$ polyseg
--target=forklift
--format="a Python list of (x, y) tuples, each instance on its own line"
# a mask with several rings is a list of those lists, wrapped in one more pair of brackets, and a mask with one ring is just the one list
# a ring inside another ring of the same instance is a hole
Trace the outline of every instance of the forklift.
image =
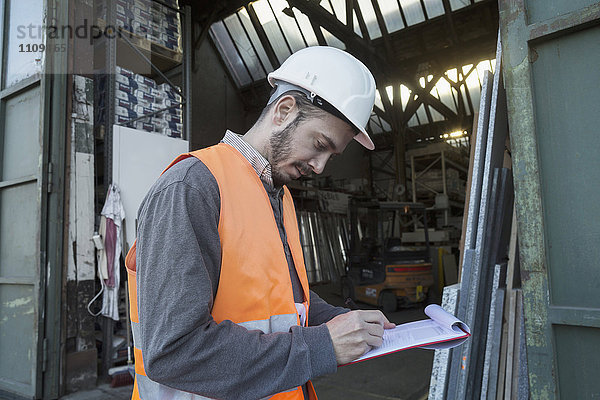
[[(409, 307), (423, 302), (427, 297), (429, 289), (433, 284), (432, 265), (431, 261), (426, 209), (422, 203), (412, 203), (389, 201), (365, 200), (351, 197), (349, 206), (350, 216), (350, 248), (346, 272), (341, 281), (342, 286), (341, 291), (344, 299), (358, 300), (382, 308), (384, 312), (395, 312), (398, 306)], [(417, 225), (418, 216), (422, 216), (424, 235), (424, 240), (421, 246), (409, 245), (402, 242), (401, 233), (408, 230), (406, 226)]]

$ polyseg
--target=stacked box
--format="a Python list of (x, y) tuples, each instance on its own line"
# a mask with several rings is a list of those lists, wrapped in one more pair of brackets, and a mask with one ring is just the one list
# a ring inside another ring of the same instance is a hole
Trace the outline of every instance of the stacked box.
[[(134, 119), (147, 115), (147, 117), (134, 122), (130, 126), (136, 129), (160, 133), (172, 137), (180, 138), (182, 134), (183, 115), (181, 101), (181, 97), (176, 89), (166, 84), (157, 85), (154, 80), (117, 66), (115, 78), (115, 124), (123, 125)], [(161, 110), (165, 111), (154, 114), (154, 113)]]
[[(181, 22), (179, 14), (175, 10), (164, 5), (150, 0), (115, 0), (116, 21), (116, 25), (121, 28), (169, 49), (181, 52)], [(177, 10), (179, 8), (177, 0), (168, 0), (164, 2)], [(105, 5), (101, 4), (98, 9), (98, 15), (105, 15), (106, 11)]]

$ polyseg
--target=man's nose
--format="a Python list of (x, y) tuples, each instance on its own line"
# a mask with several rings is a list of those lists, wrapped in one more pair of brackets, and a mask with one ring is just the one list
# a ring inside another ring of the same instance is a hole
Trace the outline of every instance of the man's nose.
[(315, 174), (321, 174), (323, 171), (327, 162), (328, 158), (326, 157), (316, 157), (318, 158), (313, 158), (308, 164), (311, 168)]

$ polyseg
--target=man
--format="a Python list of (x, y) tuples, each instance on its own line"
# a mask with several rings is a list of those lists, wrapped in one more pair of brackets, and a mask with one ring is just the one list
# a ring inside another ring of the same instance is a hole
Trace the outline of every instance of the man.
[(351, 55), (335, 48), (311, 47), (292, 54), (280, 68), (268, 76), (275, 90), (257, 122), (242, 138), (228, 131), (219, 145), (181, 156), (169, 166), (151, 189), (139, 208), (137, 242), (127, 258), (136, 362), (136, 380), (133, 399), (255, 399), (269, 397), (276, 399), (316, 399), (310, 378), (337, 371), (336, 367), (354, 360), (372, 347), (381, 345), (384, 328), (395, 327), (378, 311), (351, 311), (329, 305), (308, 289), (294, 206), (285, 184), (308, 173), (321, 173), (330, 157), (342, 152), (353, 138), (371, 150), (374, 146), (364, 128), (370, 116), (375, 97), (375, 83), (368, 69)]

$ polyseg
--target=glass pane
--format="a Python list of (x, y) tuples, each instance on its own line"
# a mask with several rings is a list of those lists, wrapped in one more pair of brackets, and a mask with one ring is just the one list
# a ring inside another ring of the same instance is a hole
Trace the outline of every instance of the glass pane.
[[(462, 98), (465, 105), (466, 115), (471, 115), (472, 113), (469, 103), (468, 99), (471, 97), (467, 98), (466, 86), (464, 84), (460, 86), (460, 94), (461, 98)], [(456, 99), (456, 101), (458, 101), (458, 97), (457, 97), (459, 94), (455, 91), (457, 90), (453, 90), (454, 95)], [(469, 95), (470, 96), (470, 92)]]
[(306, 47), (305, 43), (299, 30), (295, 18), (282, 13), (284, 9), (289, 7), (285, 0), (270, 0), (272, 7), (275, 12), (276, 17), (279, 22), (287, 40), (293, 52), (294, 52)]
[(453, 11), (467, 6), (470, 4), (469, 0), (450, 0), (450, 4), (452, 12)]
[(383, 104), (382, 102), (380, 93), (378, 89), (376, 89), (376, 95), (374, 105), (379, 108), (379, 109), (384, 110)]
[(378, 134), (382, 132), (382, 128), (380, 123), (380, 119), (376, 115), (372, 115), (369, 121), (369, 125), (370, 129), (373, 134)]
[(456, 68), (452, 68), (452, 69), (447, 70), (445, 74), (446, 79), (447, 79), (455, 83), (458, 82), (458, 74), (457, 76), (458, 71)]
[(414, 127), (419, 125), (417, 118), (415, 113), (409, 120), (407, 124), (410, 127)]
[(408, 26), (413, 25), (420, 22), (423, 22), (425, 19), (421, 5), (419, 0), (399, 0), (404, 13), (406, 20)]
[(439, 113), (436, 109), (431, 106), (429, 106), (429, 109), (433, 122), (437, 122), (445, 120), (445, 119), (442, 114)]
[(397, 2), (393, 1), (384, 1), (380, 0), (378, 3), (385, 22), (388, 33), (394, 32), (404, 28), (404, 26), (398, 6)]
[(416, 115), (419, 121), (419, 125), (423, 125), (428, 123), (428, 121), (424, 106), (422, 103), (417, 110)]
[(269, 4), (266, 0), (259, 0), (249, 5), (253, 7), (262, 26), (280, 63), (283, 63), (291, 54), (281, 31)]
[(2, 125), (3, 137), (3, 144), (0, 148), (0, 181), (10, 180), (38, 174), (40, 161), (38, 155), (40, 151), (40, 87), (36, 86), (30, 90), (25, 91), (8, 99), (5, 104), (5, 116)]
[(391, 128), (390, 124), (388, 124), (385, 120), (381, 119), (382, 127), (385, 132), (391, 132)]
[(400, 92), (402, 107), (402, 111), (406, 110), (406, 107), (408, 103), (409, 99), (411, 95), (411, 90), (407, 87), (401, 83), (400, 88)]
[(274, 69), (270, 62), (262, 44), (252, 24), (247, 11), (245, 8), (238, 12), (243, 24), (246, 29), (262, 63), (267, 73), (271, 72)]
[(332, 9), (331, 5), (328, 0), (320, 0), (320, 6), (322, 7), (329, 12), (329, 13), (334, 14), (334, 10)]
[(480, 98), (481, 94), (481, 88), (476, 68), (467, 76), (465, 80), (468, 92), (472, 102), (475, 111), (479, 111)]
[(345, 50), (345, 44), (336, 37), (323, 28), (321, 28), (323, 34), (328, 45), (334, 47), (344, 50)]
[(390, 85), (391, 86), (386, 86), (385, 89), (387, 95), (387, 99), (388, 99), (391, 105), (393, 105), (394, 101), (393, 91), (393, 87)]
[[(7, 367), (2, 368), (2, 378), (8, 382), (17, 382), (25, 387), (31, 387), (33, 374), (31, 368), (35, 363), (36, 349), (34, 336), (37, 331), (37, 311), (34, 304), (34, 287), (27, 285), (1, 285), (0, 290), (0, 311), (0, 320), (4, 326), (0, 340), (0, 352)], [(6, 364), (10, 363), (10, 367)]]
[(3, 87), (7, 88), (37, 73), (42, 72), (44, 55), (43, 49), (46, 44), (45, 28), (43, 26), (43, 0), (7, 0), (5, 9), (6, 15), (5, 20), (8, 21), (6, 47), (4, 55), (5, 61), (5, 69)]
[(230, 34), (234, 41), (239, 53), (251, 74), (252, 79), (256, 81), (265, 77), (265, 73), (263, 70), (257, 55), (252, 46), (236, 14), (233, 14), (225, 19), (224, 22)]
[(37, 260), (39, 256), (37, 249), (37, 238), (39, 226), (38, 197), (37, 181), (8, 188), (0, 189), (0, 216), (2, 223), (0, 227), (0, 276), (7, 277), (35, 278), (36, 274)]
[(362, 38), (363, 37), (358, 21), (356, 13), (356, 11), (353, 11), (353, 20), (354, 32)]
[(239, 87), (246, 85), (252, 82), (252, 80), (245, 67), (240, 56), (237, 52), (226, 30), (223, 22), (220, 21), (213, 24), (210, 29), (211, 36), (221, 55), (234, 79)]
[(444, 14), (444, 9), (443, 4), (441, 0), (424, 0), (425, 7), (427, 14), (428, 18), (431, 19)]
[(360, 11), (367, 27), (367, 30), (371, 39), (374, 39), (382, 36), (379, 26), (377, 22), (375, 12), (373, 8), (370, 0), (358, 0)]
[(478, 63), (476, 68), (480, 78), (480, 82), (483, 82), (483, 78), (486, 70), (487, 71), (493, 72), (491, 70), (491, 66), (489, 60), (485, 60), (487, 61), (482, 61)]
[(318, 41), (315, 34), (311, 24), (307, 16), (299, 11), (293, 7), (294, 15), (298, 21), (305, 39), (307, 42), (308, 46), (318, 46)]
[(344, 0), (331, 0), (331, 1), (335, 15), (342, 23), (346, 24), (346, 1)]
[(449, 82), (445, 78), (441, 78), (436, 84), (434, 88), (431, 93), (436, 95), (440, 100), (443, 104), (450, 108), (452, 111), (457, 112), (455, 103), (452, 96), (452, 88)]

